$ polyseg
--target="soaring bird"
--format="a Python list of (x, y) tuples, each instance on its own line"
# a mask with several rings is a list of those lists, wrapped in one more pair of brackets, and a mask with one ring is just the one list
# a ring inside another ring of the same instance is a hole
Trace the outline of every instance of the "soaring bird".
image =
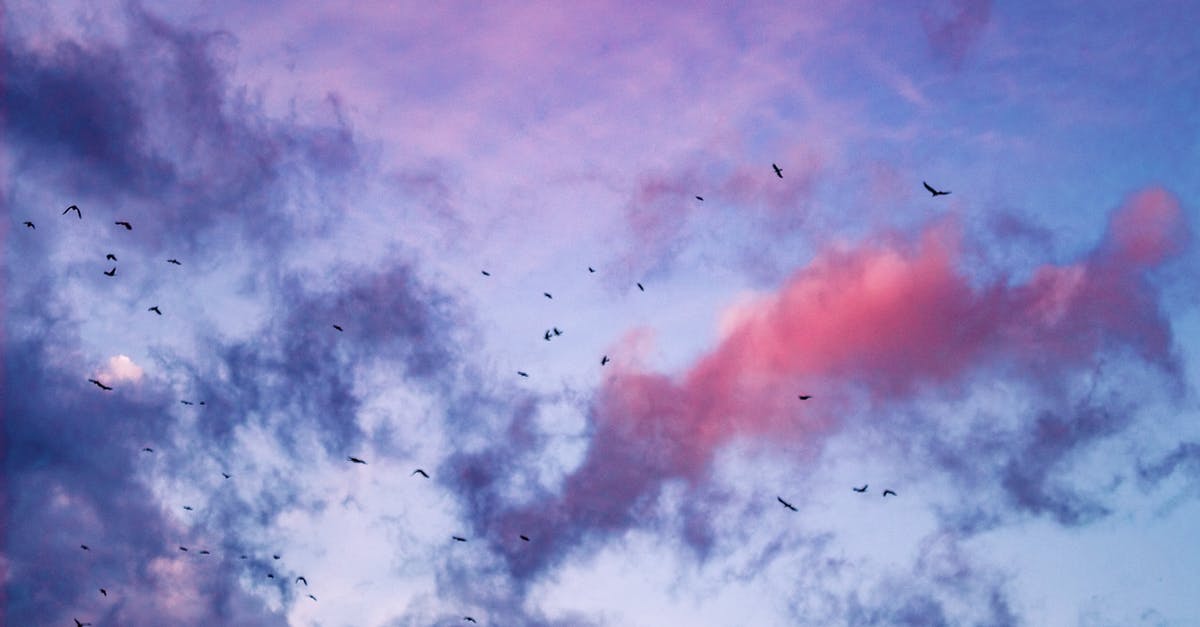
[(897, 493), (889, 489), (885, 489), (882, 494), (883, 497), (885, 497), (889, 495), (889, 494), (893, 496), (897, 496)]
[(99, 588), (99, 590), (102, 594), (103, 596), (107, 597), (107, 592), (105, 588)]
[(342, 332), (343, 332), (343, 328), (340, 326), (336, 324), (335, 324), (331, 326), (337, 330), (337, 331)]
[(782, 169), (777, 165), (773, 163), (772, 162), (772, 166), (774, 171), (779, 178), (783, 178), (782, 175)]
[(552, 330), (554, 335), (556, 336), (560, 336), (564, 333), (560, 330), (556, 328), (558, 327), (553, 327)]
[(704, 198), (700, 196), (696, 195), (695, 198), (700, 201), (704, 201)]
[(195, 404), (194, 403), (190, 401), (185, 400), (181, 400), (179, 403), (190, 406)]
[(411, 476), (419, 474), (424, 477), (428, 479), (429, 475), (422, 469), (419, 468), (415, 470), (409, 475)]
[(76, 212), (79, 219), (82, 219), (81, 210), (75, 205), (71, 205), (61, 213), (64, 215), (73, 210)]
[(117, 261), (117, 257), (113, 254), (109, 252), (106, 256), (106, 260), (108, 260)]
[(125, 227), (126, 230), (132, 230), (132, 227), (130, 223), (126, 221), (116, 221), (114, 224)]
[(543, 335), (545, 341), (550, 341), (551, 337), (551, 332), (552, 331), (548, 330), (544, 333), (544, 337)]
[(951, 193), (950, 191), (944, 191), (938, 190), (929, 185), (928, 183), (923, 181), (924, 186), (932, 195), (934, 197), (941, 195), (947, 195)]
[(799, 400), (805, 401), (810, 399), (813, 397), (810, 395), (798, 395)]
[(103, 390), (107, 391), (111, 391), (113, 388), (104, 384), (97, 380), (88, 378), (88, 381), (94, 384)]
[(452, 539), (459, 542), (467, 542), (467, 539), (463, 537), (457, 536), (452, 536)]
[(142, 450), (142, 452), (148, 452), (153, 453), (153, 449), (149, 447), (144, 447)]
[(350, 457), (346, 458), (350, 461), (357, 464), (366, 464), (368, 463), (359, 458), (350, 456), (352, 457)]
[(466, 622), (474, 623), (478, 623), (477, 622), (473, 617), (468, 616), (464, 616), (463, 620)]
[(527, 373), (523, 371), (517, 371), (517, 374), (523, 377), (529, 377), (528, 373)]
[(788, 509), (792, 511), (799, 511), (793, 505), (784, 500), (780, 496), (776, 499)]
[(544, 292), (543, 295), (548, 299), (552, 299), (552, 295), (550, 293), (546, 292)]
[(640, 291), (645, 291), (643, 286), (640, 282), (636, 283), (636, 284)]
[(273, 554), (273, 559), (277, 560), (281, 559), (281, 556), (277, 554)]
[(317, 599), (314, 595), (310, 594), (306, 595), (315, 602)]
[(33, 222), (29, 221), (25, 221), (24, 224), (26, 227), (35, 229), (36, 231), (36, 228)]
[(147, 311), (151, 311), (156, 313), (156, 314), (161, 316), (163, 314), (157, 305), (155, 306), (149, 307)]
[(295, 581), (296, 583), (303, 582), (306, 587), (308, 586), (308, 582), (304, 576), (298, 576)]
[(178, 547), (180, 551), (187, 552), (188, 550), (188, 548), (183, 546), (180, 546)]
[(224, 478), (227, 479), (231, 478), (231, 476), (229, 473), (223, 472), (221, 473)]
[(490, 277), (491, 275), (488, 271), (484, 270), (481, 270), (481, 274), (484, 276), (486, 276)]
[(167, 261), (167, 263), (170, 263), (174, 265), (183, 265), (176, 259), (172, 258), (165, 261)]
[(595, 273), (595, 269), (594, 268), (589, 266), (588, 269), (589, 273)]
[(85, 544), (81, 544), (80, 547), (84, 550), (90, 550), (90, 548), (86, 545)]
[(103, 272), (104, 275), (111, 277), (115, 275), (116, 271), (116, 267), (114, 267), (108, 271)]
[(860, 488), (852, 488), (852, 490), (856, 492), (861, 493), (865, 492), (867, 489), (869, 484), (863, 484), (865, 485)]
[(519, 538), (524, 541), (527, 542), (531, 541), (530, 540), (530, 538), (525, 535), (521, 534), (523, 535), (519, 535)]
[(201, 555), (209, 555), (210, 553), (210, 551), (206, 550), (203, 550), (199, 551), (200, 556)]
[(77, 619), (73, 619), (76, 625), (76, 627), (85, 627), (90, 626), (93, 624), (90, 622), (82, 622)]
[(191, 506), (187, 505), (183, 506), (183, 509), (189, 511), (193, 511), (193, 509)]
[(610, 360), (607, 355), (604, 355), (600, 363), (603, 366), (609, 362)]
[(274, 579), (274, 577), (275, 577), (273, 573), (269, 573), (268, 572), (267, 577), (270, 578)]

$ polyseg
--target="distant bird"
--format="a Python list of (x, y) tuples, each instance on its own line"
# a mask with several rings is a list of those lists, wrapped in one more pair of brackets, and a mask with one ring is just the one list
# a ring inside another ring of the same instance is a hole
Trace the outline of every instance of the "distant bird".
[(104, 384), (97, 380), (88, 378), (88, 381), (94, 384), (104, 391), (111, 391), (113, 388)]
[(114, 276), (116, 272), (116, 268), (114, 266), (112, 269), (103, 273), (104, 274), (110, 277)]
[(231, 476), (229, 473), (223, 472), (221, 473), (224, 478), (227, 479), (231, 478)]
[(853, 488), (851, 489), (855, 492), (862, 493), (866, 491), (868, 487), (869, 484), (863, 484), (865, 485), (860, 488)]
[(274, 574), (272, 573), (268, 573), (267, 576), (269, 578), (274, 578)]
[(810, 399), (813, 397), (810, 395), (798, 395), (799, 400), (805, 401)]
[(146, 447), (142, 449), (142, 452), (148, 452), (152, 453), (153, 451), (153, 449), (149, 447)]
[(700, 201), (704, 201), (704, 198), (700, 196), (696, 195), (695, 198)]
[(26, 227), (31, 228), (36, 230), (36, 228), (33, 222), (29, 221), (25, 221), (24, 224)]
[(317, 599), (314, 595), (310, 594), (306, 595), (315, 602)]
[(552, 295), (550, 293), (546, 292), (544, 292), (543, 295), (548, 299), (552, 299)]
[(186, 505), (182, 507), (184, 508), (182, 509), (189, 511), (194, 511), (192, 507), (187, 505)]
[(111, 253), (110, 253), (106, 255), (106, 260), (118, 261), (115, 255)]
[(523, 377), (529, 377), (529, 376), (526, 372), (522, 371), (517, 371), (517, 374)]
[(281, 556), (277, 554), (273, 554), (273, 559), (277, 560), (281, 559)]
[(897, 496), (897, 493), (889, 489), (885, 489), (882, 494), (883, 497), (885, 497), (889, 495), (889, 494), (893, 496)]
[(544, 337), (543, 335), (545, 341), (550, 341), (551, 337), (551, 332), (552, 331), (548, 330), (544, 333)]
[(640, 283), (636, 283), (636, 284), (640, 291), (645, 291), (643, 285), (639, 282)]
[(180, 403), (186, 405), (190, 406), (194, 404), (193, 402), (185, 400), (181, 400)]
[(188, 548), (183, 546), (180, 546), (179, 549), (180, 551), (187, 552), (188, 550)]
[(467, 539), (463, 537), (457, 536), (452, 536), (453, 540), (460, 542), (467, 542)]
[(772, 162), (772, 166), (774, 171), (779, 178), (783, 178), (782, 175), (782, 169), (777, 165), (773, 163)]
[(308, 584), (308, 583), (305, 577), (302, 576), (298, 576), (295, 581), (296, 583), (303, 582), (307, 588)]
[(346, 458), (350, 461), (357, 464), (366, 464), (368, 463), (359, 458), (350, 456), (352, 457), (350, 457)]
[(595, 271), (595, 269), (589, 266), (588, 269), (589, 273), (594, 273)]
[(80, 547), (84, 550), (90, 550), (90, 548), (86, 545), (85, 544), (81, 544)]
[(484, 276), (486, 276), (490, 277), (491, 275), (488, 271), (484, 270), (481, 270), (481, 274)]
[(554, 335), (556, 336), (560, 336), (564, 333), (560, 330), (556, 328), (558, 327), (553, 327), (552, 330)]
[(468, 616), (464, 616), (463, 620), (467, 622), (473, 623), (477, 623), (477, 621), (472, 617)]
[(530, 540), (530, 538), (524, 535), (519, 535), (519, 538), (524, 541), (527, 542), (531, 541)]
[(64, 215), (73, 210), (76, 212), (79, 219), (82, 219), (81, 210), (75, 205), (71, 205), (61, 213)]
[(173, 258), (166, 260), (168, 264), (169, 263), (175, 265), (183, 265), (176, 259)]
[(336, 324), (332, 325), (333, 328), (340, 332), (342, 332), (344, 331), (342, 327)]
[(90, 622), (82, 622), (77, 619), (73, 619), (76, 625), (76, 627), (85, 627), (90, 626), (93, 624)]
[(132, 227), (130, 223), (126, 221), (117, 221), (113, 224), (125, 227), (126, 230), (132, 230)]
[(202, 406), (206, 405), (206, 402), (204, 401), (200, 401), (198, 404)]
[(201, 555), (209, 555), (210, 553), (210, 551), (206, 550), (202, 550), (198, 553)]
[(424, 477), (428, 479), (429, 475), (422, 469), (419, 468), (415, 470), (409, 475), (411, 476), (419, 474)]
[(600, 362), (602, 366), (606, 365), (610, 360), (606, 354), (602, 358), (601, 362)]
[(776, 499), (788, 509), (792, 511), (799, 511), (793, 505), (784, 500), (780, 496)]
[(162, 313), (158, 306), (153, 306), (147, 309), (147, 311), (151, 311), (156, 313), (156, 314), (161, 316), (163, 314)]
[(923, 181), (923, 185), (932, 195), (933, 198), (940, 195), (947, 195), (951, 193), (950, 191), (944, 191), (938, 190), (929, 185), (928, 183)]
[(107, 597), (107, 592), (105, 588), (99, 588), (99, 590), (102, 594), (103, 596)]

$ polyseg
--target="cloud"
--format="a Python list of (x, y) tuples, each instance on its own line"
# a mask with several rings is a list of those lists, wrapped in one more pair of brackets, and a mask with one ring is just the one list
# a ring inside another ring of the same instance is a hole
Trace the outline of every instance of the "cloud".
[(126, 381), (135, 383), (141, 380), (144, 370), (125, 355), (117, 355), (109, 359), (106, 366), (100, 373), (103, 380), (119, 382)]
[(992, 4), (991, 0), (951, 0), (950, 16), (938, 15), (931, 11), (923, 11), (921, 18), (930, 47), (936, 56), (943, 58), (955, 69), (959, 69), (970, 50), (982, 35), (989, 22)]

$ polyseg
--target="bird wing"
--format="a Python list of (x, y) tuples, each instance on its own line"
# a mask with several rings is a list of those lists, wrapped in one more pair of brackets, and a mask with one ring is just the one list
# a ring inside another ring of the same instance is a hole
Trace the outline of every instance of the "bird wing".
[(923, 186), (930, 192), (934, 194), (938, 191), (931, 187), (928, 183), (923, 181)]

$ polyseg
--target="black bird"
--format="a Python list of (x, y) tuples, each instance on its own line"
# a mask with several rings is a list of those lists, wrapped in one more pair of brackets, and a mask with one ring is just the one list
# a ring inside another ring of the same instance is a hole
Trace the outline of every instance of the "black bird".
[(90, 626), (93, 624), (90, 622), (82, 622), (77, 619), (73, 619), (76, 625), (76, 627), (85, 627)]
[(777, 165), (773, 163), (772, 162), (772, 166), (774, 170), (774, 171), (779, 178), (783, 178), (782, 175), (782, 169)]
[(176, 265), (183, 265), (176, 259), (172, 258), (167, 260), (167, 263), (170, 263)]
[(112, 269), (103, 273), (104, 274), (110, 277), (114, 276), (116, 271), (116, 269), (114, 266)]
[(415, 470), (409, 475), (411, 476), (419, 474), (428, 479), (429, 475), (422, 469), (419, 468)]
[(110, 253), (106, 255), (106, 260), (118, 261), (115, 255), (111, 253)]
[(198, 404), (202, 406), (204, 406), (206, 404), (205, 401), (200, 401)]
[(589, 266), (588, 269), (589, 273), (593, 273), (595, 272), (594, 268), (593, 268)]
[(453, 540), (460, 542), (467, 542), (467, 539), (459, 536), (452, 536)]
[(882, 494), (883, 497), (885, 497), (889, 495), (889, 494), (893, 496), (897, 496), (897, 493), (889, 489), (885, 489)]
[(186, 552), (189, 550), (185, 547), (180, 545), (179, 550), (181, 551)]
[(523, 377), (529, 377), (529, 376), (526, 372), (522, 371), (518, 371), (517, 374)]
[(132, 230), (132, 227), (130, 223), (126, 221), (116, 221), (114, 224), (125, 227), (126, 230)]
[(564, 333), (560, 330), (556, 328), (558, 327), (553, 327), (552, 330), (554, 335), (556, 336), (560, 336)]
[(640, 291), (645, 291), (643, 285), (639, 282), (640, 283), (636, 283), (636, 284)]
[(852, 488), (852, 490), (856, 492), (861, 493), (865, 492), (867, 489), (869, 484), (863, 484), (865, 485), (860, 488)]
[(331, 326), (340, 332), (343, 332), (343, 328), (340, 326), (336, 324), (335, 324)]
[(780, 496), (776, 499), (788, 509), (792, 511), (799, 511), (793, 505), (784, 500)]
[(281, 556), (277, 554), (273, 554), (273, 559), (278, 560), (282, 557)]
[(544, 296), (549, 299), (552, 299), (552, 295), (550, 293), (546, 292), (543, 292)]
[(317, 601), (317, 599), (314, 595), (310, 594), (309, 594), (306, 596), (314, 601)]
[(184, 508), (182, 509), (189, 511), (193, 511), (193, 508), (190, 506), (186, 505), (182, 507)]
[(146, 447), (142, 449), (142, 452), (153, 452), (153, 449), (149, 447)]
[(308, 584), (308, 583), (305, 577), (302, 576), (298, 576), (295, 581), (296, 583), (303, 582), (307, 588)]
[(163, 314), (162, 313), (158, 306), (153, 306), (147, 309), (147, 311), (151, 311), (156, 313), (156, 314), (161, 316)]
[(225, 479), (227, 479), (231, 478), (231, 475), (229, 473), (223, 472), (221, 473)]
[(355, 457), (348, 457), (347, 459), (352, 462), (358, 464), (366, 464), (368, 463), (359, 458)]
[(190, 406), (194, 404), (193, 402), (185, 400), (180, 400), (181, 404), (187, 405)]
[(104, 384), (97, 380), (88, 378), (88, 381), (94, 384), (103, 390), (107, 391), (111, 391), (113, 388)]
[(71, 205), (61, 213), (64, 215), (73, 210), (76, 212), (79, 219), (82, 219), (81, 210), (75, 205)]
[(102, 594), (102, 595), (106, 597), (107, 596), (107, 592), (105, 588), (99, 588), (99, 590)]
[(799, 400), (805, 401), (810, 399), (813, 397), (810, 395), (798, 395)]
[(207, 550), (202, 550), (198, 553), (201, 555), (208, 555), (211, 553)]
[(474, 618), (469, 616), (465, 616), (463, 619), (464, 621), (472, 623), (477, 623), (477, 622)]
[(603, 366), (609, 362), (610, 360), (607, 355), (604, 355), (600, 363)]
[(696, 195), (695, 198), (700, 201), (704, 201), (704, 198), (700, 196)]
[(36, 231), (36, 228), (33, 222), (29, 221), (25, 221), (24, 224), (26, 227), (35, 229)]
[(544, 335), (544, 340), (546, 341), (550, 341), (551, 337), (551, 331), (547, 330)]
[(269, 578), (274, 578), (274, 574), (272, 573), (268, 573), (267, 576)]
[(923, 181), (924, 186), (932, 195), (934, 197), (941, 195), (947, 195), (951, 193), (950, 191), (944, 191), (938, 190), (929, 185), (928, 183)]
[(530, 542), (530, 538), (524, 535), (519, 535), (520, 539), (526, 542)]
[(490, 278), (491, 274), (487, 271), (485, 270), (481, 270), (481, 274), (484, 276), (489, 276)]
[(90, 550), (88, 546), (83, 544), (81, 544), (80, 547), (84, 550)]

